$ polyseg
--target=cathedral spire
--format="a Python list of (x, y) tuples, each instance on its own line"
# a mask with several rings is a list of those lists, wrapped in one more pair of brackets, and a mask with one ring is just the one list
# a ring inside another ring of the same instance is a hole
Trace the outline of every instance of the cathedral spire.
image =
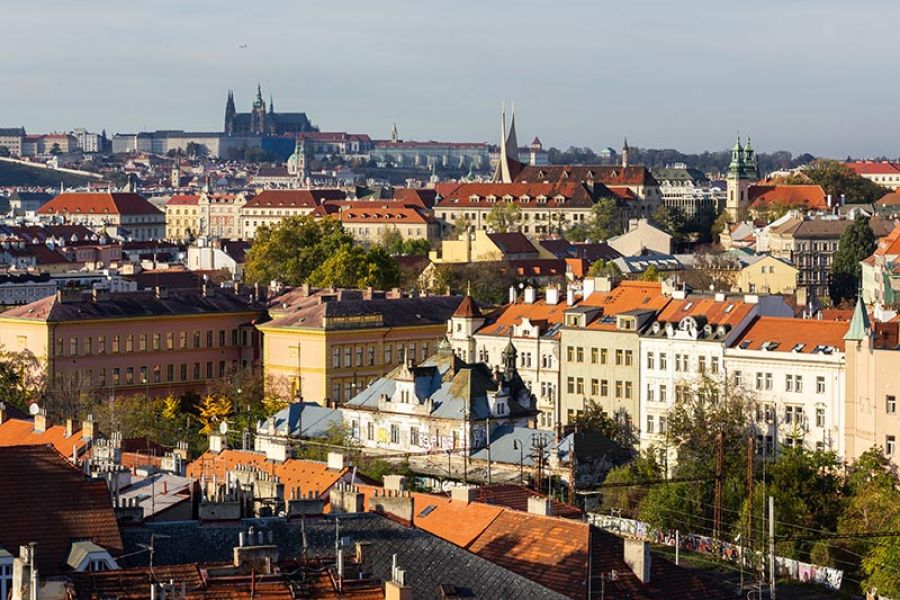
[(506, 141), (507, 151), (507, 158), (511, 158), (514, 160), (518, 160), (518, 145), (515, 127), (515, 106), (513, 103), (509, 130)]
[(270, 114), (274, 113), (274, 103), (273, 96), (270, 92), (269, 111)]

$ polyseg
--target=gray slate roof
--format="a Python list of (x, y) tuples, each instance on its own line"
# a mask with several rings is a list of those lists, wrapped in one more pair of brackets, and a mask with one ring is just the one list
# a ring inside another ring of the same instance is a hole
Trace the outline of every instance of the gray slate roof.
[[(392, 556), (396, 553), (399, 567), (406, 571), (406, 582), (414, 588), (415, 598), (438, 599), (437, 585), (451, 584), (462, 590), (465, 598), (490, 599), (540, 599), (557, 600), (565, 597), (452, 544), (417, 529), (408, 528), (372, 513), (340, 516), (340, 535), (349, 538), (350, 544), (366, 541), (371, 542), (371, 565), (375, 576), (383, 580), (390, 578)], [(125, 553), (140, 552), (124, 560), (131, 566), (147, 566), (148, 556), (138, 544), (149, 544), (151, 534), (171, 536), (167, 538), (156, 537), (154, 563), (160, 565), (232, 561), (233, 547), (237, 545), (239, 532), (251, 525), (264, 531), (271, 530), (283, 558), (301, 555), (301, 522), (281, 519), (259, 519), (202, 526), (195, 522), (162, 523), (123, 530)], [(313, 555), (334, 555), (335, 518), (320, 518), (304, 522), (309, 553)]]
[[(292, 403), (274, 415), (276, 433), (280, 435), (287, 435), (291, 437), (320, 437), (325, 435), (331, 426), (340, 426), (343, 422), (343, 415), (340, 409), (333, 409), (309, 402)], [(258, 422), (258, 431), (264, 433), (268, 432), (268, 420)]]

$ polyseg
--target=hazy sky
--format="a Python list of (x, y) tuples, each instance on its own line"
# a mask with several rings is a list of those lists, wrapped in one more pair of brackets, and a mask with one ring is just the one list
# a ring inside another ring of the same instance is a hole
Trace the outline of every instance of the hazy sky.
[(516, 103), (520, 143), (539, 135), (546, 146), (620, 146), (624, 134), (632, 145), (694, 151), (730, 147), (737, 130), (750, 133), (759, 152), (780, 149), (836, 156), (900, 154), (900, 83), (896, 47), (900, 3), (895, 0), (692, 0), (677, 2), (670, 0), (417, 0), (151, 0), (137, 3), (118, 0), (34, 0), (25, 3), (2, 0), (3, 48), (0, 58), (0, 126), (23, 126), (34, 132), (86, 127), (111, 133), (163, 128), (221, 131), (226, 90), (232, 87), (239, 112), (248, 110), (258, 81), (274, 95), (276, 111), (304, 110), (322, 129), (369, 133), (384, 138), (395, 120), (403, 138), (495, 142), (500, 102)]

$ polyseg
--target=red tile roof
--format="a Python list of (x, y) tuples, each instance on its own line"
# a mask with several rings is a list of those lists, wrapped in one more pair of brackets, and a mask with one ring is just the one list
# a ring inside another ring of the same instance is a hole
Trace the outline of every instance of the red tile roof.
[(50, 446), (21, 446), (0, 448), (0, 481), (5, 482), (0, 497), (0, 536), (0, 546), (16, 553), (20, 545), (36, 542), (36, 560), (38, 569), (43, 576), (58, 575), (70, 569), (66, 563), (73, 541), (89, 540), (109, 551), (113, 558), (122, 554), (123, 546), (112, 503), (104, 480), (87, 480), (81, 472)]
[(66, 437), (66, 427), (62, 425), (54, 425), (47, 428), (44, 432), (38, 433), (34, 432), (34, 422), (30, 419), (10, 419), (0, 424), (0, 447), (47, 445), (52, 445), (62, 456), (71, 457), (74, 449), (79, 455), (83, 452), (88, 442), (82, 438), (80, 431), (81, 427), (80, 421), (76, 421), (74, 425), (74, 434), (70, 437)]
[(265, 190), (247, 202), (244, 208), (313, 208), (329, 200), (343, 200), (347, 197), (343, 191), (334, 189), (314, 189), (310, 190)]
[(631, 281), (622, 281), (609, 292), (595, 292), (582, 302), (582, 306), (596, 306), (602, 308), (602, 312), (595, 320), (588, 324), (588, 329), (597, 330), (616, 330), (616, 324), (605, 321), (603, 317), (613, 316), (621, 313), (641, 309), (659, 311), (668, 304), (670, 298), (662, 294), (661, 285), (657, 282)]
[(817, 185), (755, 185), (750, 187), (748, 195), (751, 208), (759, 210), (774, 206), (803, 207), (813, 210), (824, 210), (828, 208), (826, 195), (823, 189)]
[(770, 343), (779, 344), (770, 350), (774, 352), (792, 352), (811, 355), (817, 347), (829, 347), (844, 350), (844, 341), (843, 336), (847, 333), (848, 325), (847, 321), (784, 318), (778, 317), (757, 317), (754, 321), (732, 345), (732, 347), (750, 350), (761, 350), (763, 344)]
[(393, 192), (394, 199), (410, 204), (419, 205), (424, 208), (431, 208), (436, 204), (438, 194), (437, 189), (425, 189), (403, 188), (397, 188)]
[(886, 194), (874, 203), (876, 206), (889, 207), (900, 206), (900, 191), (895, 191)]
[(349, 469), (336, 470), (328, 469), (326, 463), (297, 459), (289, 459), (283, 463), (277, 463), (267, 460), (264, 454), (249, 451), (231, 450), (224, 450), (218, 454), (208, 451), (190, 463), (187, 468), (187, 476), (199, 479), (203, 477), (210, 479), (215, 475), (221, 482), (225, 480), (227, 471), (239, 464), (257, 467), (278, 476), (284, 484), (286, 491), (299, 486), (304, 494), (313, 491), (318, 491), (320, 495), (324, 494), (348, 473)]
[(853, 161), (845, 164), (858, 175), (900, 175), (900, 166), (896, 163), (884, 161), (874, 162), (876, 161)]
[(98, 192), (63, 192), (45, 204), (38, 210), (38, 214), (79, 215), (107, 214), (130, 215), (160, 215), (161, 211), (151, 204), (147, 200), (135, 193), (111, 192), (102, 193)]
[(413, 208), (397, 207), (382, 207), (377, 205), (372, 207), (355, 207), (343, 210), (338, 213), (339, 220), (343, 223), (367, 223), (374, 224), (385, 223), (405, 225), (437, 224), (436, 219)]
[(642, 166), (631, 166), (627, 167), (598, 165), (568, 165), (562, 166), (556, 165), (530, 166), (524, 167), (516, 178), (516, 182), (566, 182), (570, 181), (579, 182), (592, 181), (601, 183), (607, 186), (650, 186), (658, 184), (648, 169)]
[(883, 257), (888, 256), (895, 256), (900, 254), (900, 224), (897, 224), (893, 230), (886, 236), (878, 240), (877, 246), (874, 255)]
[[(475, 492), (475, 498), (477, 502), (505, 507), (516, 511), (527, 512), (528, 508), (528, 499), (537, 495), (534, 490), (523, 485), (511, 484), (496, 484), (478, 487)], [(581, 519), (583, 515), (582, 511), (575, 507), (550, 498), (550, 515), (572, 519)]]
[(183, 206), (181, 205), (191, 206), (198, 205), (200, 200), (200, 195), (174, 195), (166, 202), (166, 206)]
[(470, 295), (466, 295), (453, 314), (453, 317), (462, 317), (466, 318), (477, 317), (481, 317), (482, 314), (477, 305)]
[(689, 296), (682, 300), (672, 299), (662, 310), (657, 317), (659, 321), (676, 323), (688, 316), (696, 317), (701, 316), (705, 317), (708, 323), (714, 325), (736, 325), (742, 321), (755, 305), (733, 297), (726, 297), (721, 303), (711, 297), (701, 296)]
[[(591, 207), (594, 203), (593, 194), (585, 185), (577, 182), (561, 183), (467, 183), (458, 185), (454, 190), (450, 191), (438, 201), (437, 208), (476, 207), (490, 208), (496, 202), (508, 201), (525, 208), (539, 208), (543, 209), (565, 207)], [(493, 196), (494, 202), (488, 199)]]

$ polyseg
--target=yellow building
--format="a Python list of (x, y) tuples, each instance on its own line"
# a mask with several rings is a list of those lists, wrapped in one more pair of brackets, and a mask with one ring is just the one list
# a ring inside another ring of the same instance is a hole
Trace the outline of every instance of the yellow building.
[(303, 286), (274, 298), (269, 308), (272, 319), (257, 326), (263, 337), (263, 359), (264, 373), (271, 390), (284, 397), (302, 396), (305, 400), (322, 404), (346, 402), (369, 384), (406, 361), (422, 361), (433, 353), (446, 330), (448, 320), (460, 303), (461, 296), (402, 297), (397, 290), (389, 293), (355, 290), (311, 290)]
[(544, 258), (552, 258), (552, 256), (536, 244), (532, 244), (524, 234), (516, 232), (508, 233), (489, 233), (483, 230), (476, 230), (473, 232), (461, 234), (458, 239), (442, 241), (438, 250), (429, 253), (429, 260), (434, 264), (447, 263), (466, 263), (488, 261)]
[(761, 257), (740, 269), (737, 275), (734, 291), (739, 291), (744, 293), (785, 294), (794, 294), (796, 290), (799, 271), (795, 266), (786, 260), (774, 257), (769, 254)]

